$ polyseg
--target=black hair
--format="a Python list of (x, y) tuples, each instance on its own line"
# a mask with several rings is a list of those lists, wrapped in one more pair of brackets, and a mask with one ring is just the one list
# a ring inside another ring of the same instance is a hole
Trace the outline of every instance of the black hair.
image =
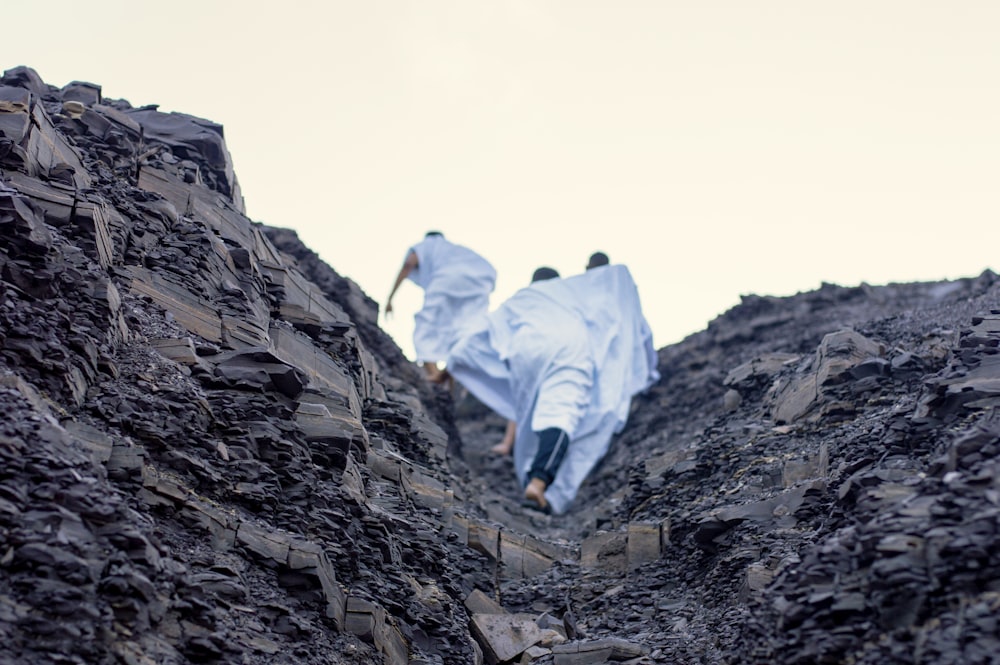
[(586, 269), (590, 269), (609, 264), (609, 258), (604, 252), (596, 252), (591, 255), (587, 264)]
[(442, 232), (433, 230), (432, 231), (428, 231), (425, 235), (425, 237), (429, 237), (438, 236), (443, 237), (444, 235)]
[(559, 273), (553, 268), (543, 266), (535, 270), (532, 276), (531, 282), (547, 280), (559, 277)]

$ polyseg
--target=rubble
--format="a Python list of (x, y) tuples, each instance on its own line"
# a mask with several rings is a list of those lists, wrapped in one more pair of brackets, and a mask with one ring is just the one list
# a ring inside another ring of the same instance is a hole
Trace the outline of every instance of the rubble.
[(466, 395), (429, 384), (378, 326), (378, 305), (301, 243), (293, 231), (256, 225), (247, 216), (219, 123), (108, 98), (100, 85), (79, 80), (57, 89), (25, 66), (0, 77), (0, 509), (0, 663), (608, 663), (991, 663), (998, 650), (1000, 499), (1000, 282), (992, 272), (949, 282), (822, 288), (784, 298), (749, 296), (693, 336), (659, 351), (661, 381), (635, 400), (629, 422), (567, 516), (554, 517), (523, 508), (509, 458), (489, 454), (505, 423)]

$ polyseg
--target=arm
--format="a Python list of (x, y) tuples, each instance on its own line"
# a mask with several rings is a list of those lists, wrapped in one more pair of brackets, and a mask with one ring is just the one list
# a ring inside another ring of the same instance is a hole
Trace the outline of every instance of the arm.
[(392, 299), (397, 290), (404, 280), (410, 275), (412, 271), (418, 267), (418, 260), (416, 254), (411, 250), (408, 254), (398, 274), (394, 284), (386, 302), (385, 314), (388, 315), (393, 311), (392, 304)]

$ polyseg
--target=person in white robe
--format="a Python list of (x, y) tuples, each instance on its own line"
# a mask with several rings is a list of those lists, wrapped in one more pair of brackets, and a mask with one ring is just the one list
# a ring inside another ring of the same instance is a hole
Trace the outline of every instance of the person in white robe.
[(423, 365), (432, 382), (444, 379), (437, 364), (446, 360), (449, 351), (457, 339), (464, 335), (469, 325), (474, 325), (488, 312), (490, 295), (494, 289), (497, 273), (489, 261), (469, 248), (450, 242), (440, 232), (432, 231), (427, 233), (424, 239), (409, 249), (387, 300), (385, 310), (386, 316), (393, 312), (392, 300), (397, 290), (404, 280), (408, 279), (423, 289), (424, 297), (421, 309), (416, 313), (413, 340), (417, 363)]
[[(501, 441), (497, 444), (491, 447), (490, 451), (496, 454), (505, 456), (511, 454), (516, 437), (516, 423), (513, 421), (508, 421), (506, 426), (504, 435)], [(599, 251), (595, 251), (588, 259), (585, 269), (589, 270), (610, 264), (610, 259), (606, 253)]]
[[(637, 289), (626, 266), (609, 264), (569, 278), (536, 281), (513, 295), (485, 319), (479, 328), (456, 343), (448, 359), (449, 373), (483, 403), (515, 424), (514, 467), (527, 499), (543, 509), (560, 515), (568, 510), (585, 478), (606, 454), (614, 434), (620, 432), (626, 423), (632, 398), (660, 379), (651, 332), (641, 310)], [(551, 473), (551, 479), (539, 478), (538, 466)], [(558, 461), (554, 468), (543, 468), (549, 460)], [(539, 461), (539, 449), (548, 451)]]

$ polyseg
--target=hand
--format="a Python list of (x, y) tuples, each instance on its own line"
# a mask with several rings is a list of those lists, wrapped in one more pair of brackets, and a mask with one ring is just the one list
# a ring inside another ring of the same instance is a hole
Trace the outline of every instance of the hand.
[(390, 318), (390, 315), (393, 311), (391, 300), (387, 301), (386, 306), (384, 312), (385, 318), (388, 319)]

